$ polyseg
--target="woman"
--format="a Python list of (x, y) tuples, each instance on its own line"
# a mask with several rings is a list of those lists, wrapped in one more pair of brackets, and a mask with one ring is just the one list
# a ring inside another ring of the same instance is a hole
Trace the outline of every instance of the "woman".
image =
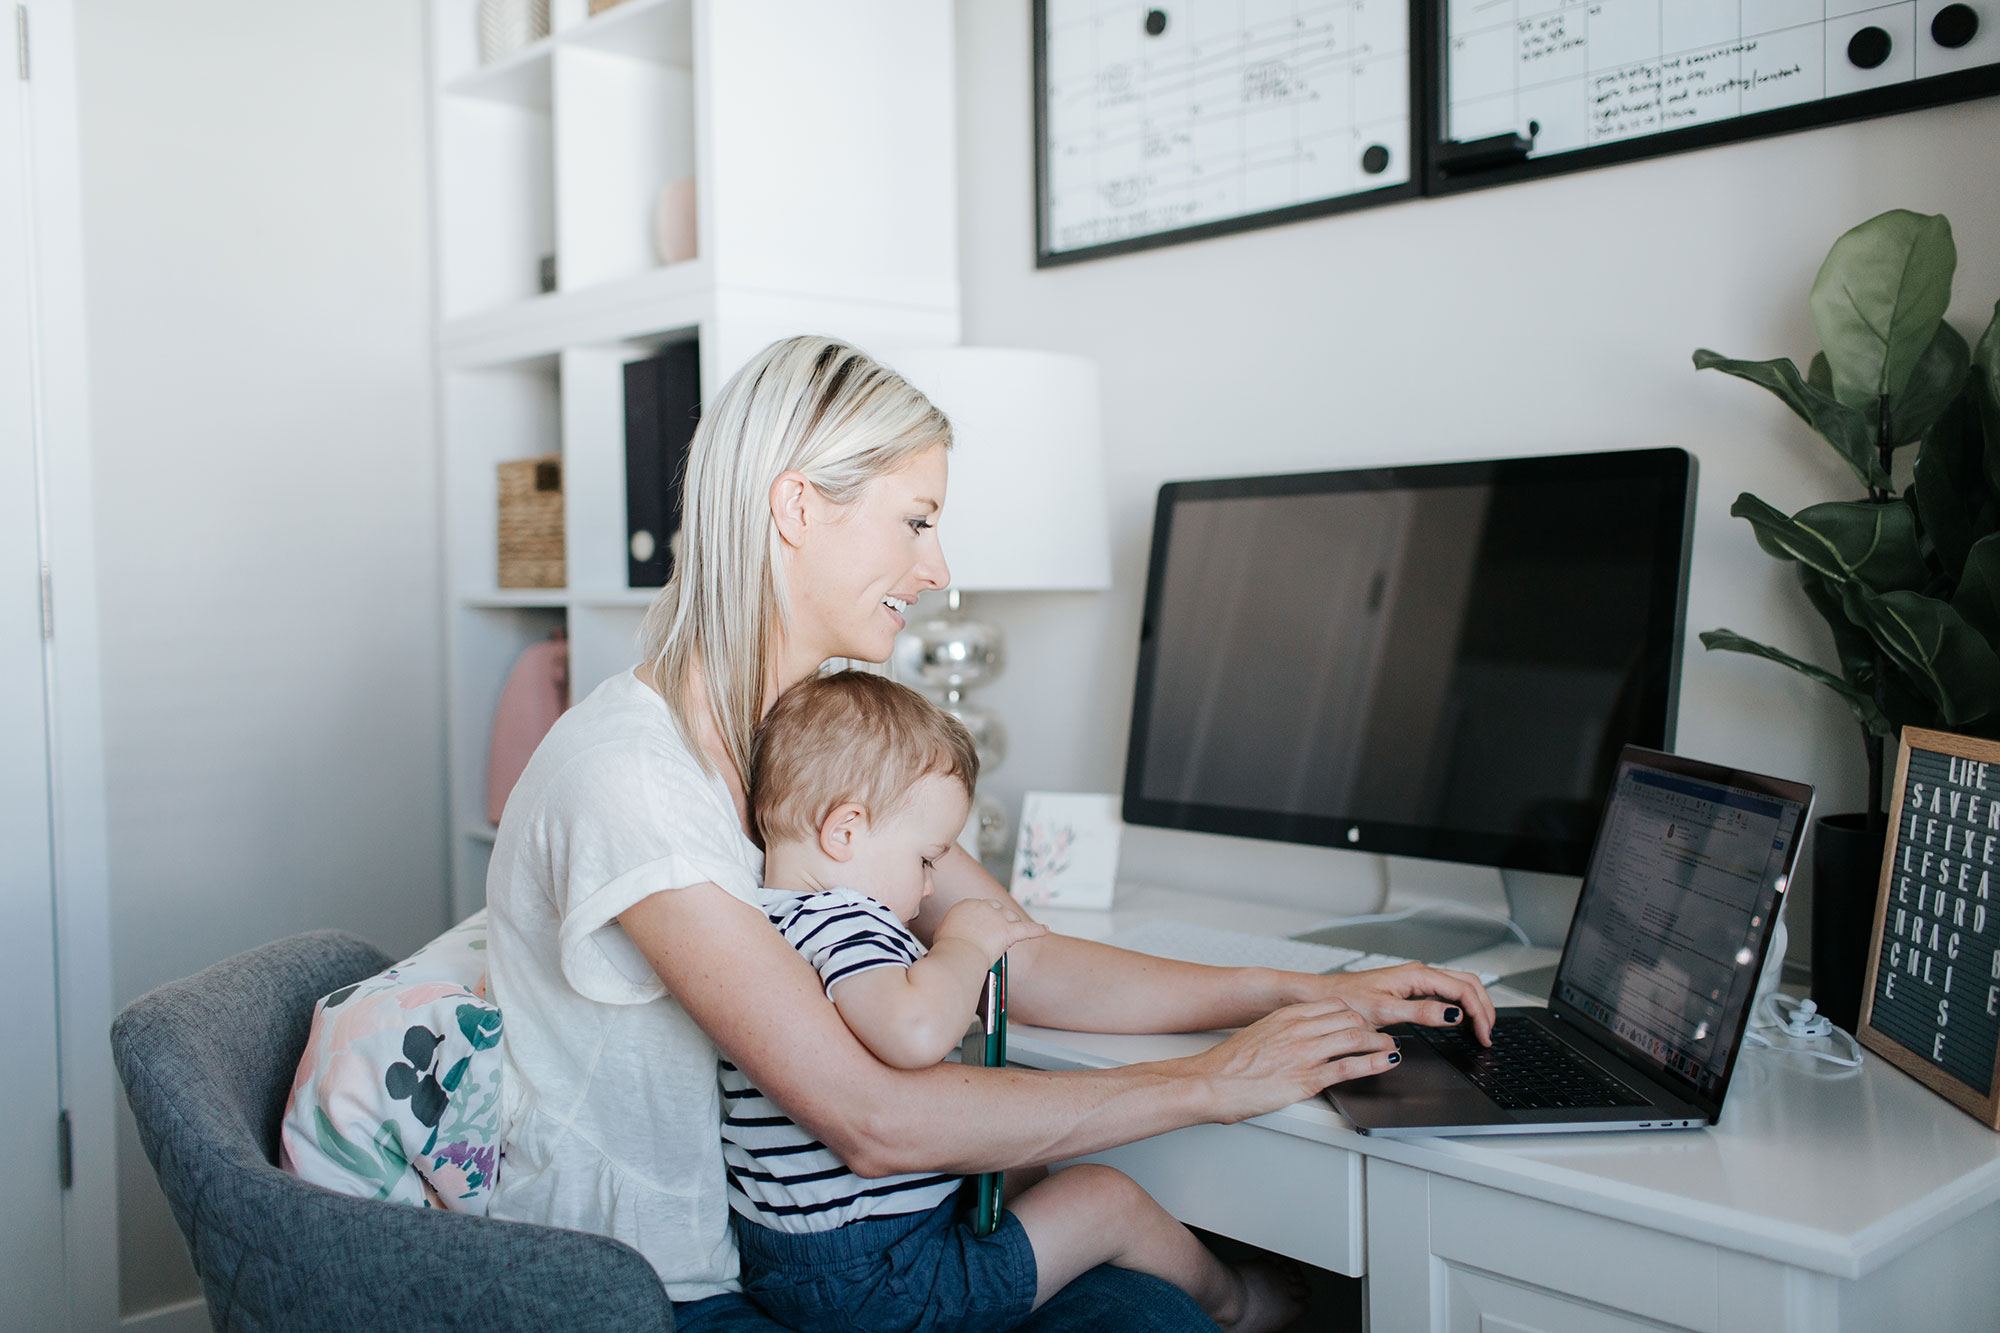
[[(837, 341), (800, 337), (772, 345), (738, 372), (705, 410), (690, 453), (678, 567), (645, 619), (643, 665), (608, 681), (563, 717), (538, 750), (506, 805), (489, 877), (493, 993), (507, 1015), (509, 1135), (492, 1214), (614, 1235), (647, 1255), (693, 1333), (764, 1325), (738, 1295), (719, 1138), (718, 1051), (859, 1173), (975, 1172), (1054, 1161), (1200, 1122), (1231, 1122), (1291, 1104), (1335, 1082), (1381, 1072), (1396, 1058), (1376, 1026), (1404, 1020), (1442, 1025), (1455, 1004), (1486, 1034), (1493, 1008), (1473, 977), (1415, 966), (1333, 978), (1173, 963), (1054, 935), (1016, 946), (1010, 962), (1010, 1011), (1021, 1022), (1106, 1032), (1247, 1028), (1199, 1057), (1097, 1072), (888, 1068), (859, 1044), (825, 998), (814, 971), (754, 906), (762, 858), (746, 834), (750, 732), (781, 692), (836, 657), (883, 661), (918, 594), (949, 582), (937, 527), (945, 499), (949, 423), (896, 374)], [(1098, 1269), (1039, 1311), (1026, 1328), (1208, 1328), (1208, 1322), (1177, 1289), (1124, 1270)], [(962, 850), (935, 866), (936, 893), (915, 924), (921, 937), (959, 900), (1005, 892)]]

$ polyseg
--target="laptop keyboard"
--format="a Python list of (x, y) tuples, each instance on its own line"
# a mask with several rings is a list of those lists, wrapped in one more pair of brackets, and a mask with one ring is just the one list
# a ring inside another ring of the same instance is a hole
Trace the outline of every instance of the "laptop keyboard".
[(1612, 1107), (1649, 1104), (1558, 1043), (1529, 1018), (1516, 1015), (1500, 1017), (1495, 1024), (1492, 1048), (1481, 1047), (1468, 1028), (1425, 1028), (1413, 1029), (1503, 1109), (1515, 1110)]

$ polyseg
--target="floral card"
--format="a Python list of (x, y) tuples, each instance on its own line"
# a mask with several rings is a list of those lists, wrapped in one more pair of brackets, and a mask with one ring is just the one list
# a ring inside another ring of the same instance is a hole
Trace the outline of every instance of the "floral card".
[(1024, 905), (1107, 909), (1112, 905), (1122, 824), (1119, 798), (1114, 795), (1028, 792), (1024, 800), (1010, 890)]

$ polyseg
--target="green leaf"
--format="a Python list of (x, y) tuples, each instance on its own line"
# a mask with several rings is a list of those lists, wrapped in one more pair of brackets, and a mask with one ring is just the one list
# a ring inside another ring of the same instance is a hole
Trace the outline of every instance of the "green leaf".
[(463, 1078), (470, 1063), (470, 1055), (459, 1058), (439, 1082), (446, 1092), (455, 1091)]
[(1986, 488), (1983, 470), (1985, 438), (1970, 395), (1961, 395), (1928, 433), (1915, 461), (1914, 484), (1903, 492), (1903, 499), (1915, 507), (1924, 532), (1931, 540), (1946, 575), (1956, 583), (1971, 545), (1994, 530), (2000, 516)]
[(1809, 363), (1807, 381), (1810, 386), (1829, 396), (1832, 394), (1831, 371), (1823, 351), (1814, 354)]
[(1902, 503), (1829, 502), (1811, 506), (1790, 518), (1749, 493), (1742, 493), (1730, 509), (1731, 514), (1749, 521), (1760, 546), (1776, 558), (1797, 560), (1837, 583), (1859, 581), (1878, 591), (1922, 588), (1930, 576), (1919, 554), (1914, 514)]
[(1850, 683), (1867, 692), (1874, 670), (1876, 650), (1872, 637), (1848, 617), (1837, 589), (1827, 578), (1809, 567), (1802, 564), (1797, 566), (1800, 583), (1808, 599), (1828, 624), (1841, 665), (1841, 674)]
[(1904, 390), (1890, 404), (1890, 438), (1894, 448), (1919, 443), (1960, 395), (1970, 371), (1970, 350), (1963, 338), (1948, 322), (1940, 321), (1932, 340), (1919, 360)]
[(498, 1010), (474, 1004), (463, 1004), (458, 1007), (455, 1017), (460, 1031), (475, 1051), (488, 1049), (498, 1044), (501, 1038), (502, 1018)]
[(2000, 504), (2000, 302), (1996, 302), (1994, 317), (1972, 351), (1972, 385), (1984, 427), (1985, 443), (1983, 461), (1986, 484), (1989, 496), (1996, 504)]
[(1852, 228), (1835, 242), (1816, 277), (1809, 300), (1813, 322), (1829, 364), (1834, 397), (1857, 410), (1870, 411), (1879, 400), (1902, 394), (1933, 337), (1948, 305), (1957, 253), (1946, 218), (1894, 209)]
[[(1878, 663), (1881, 669), (1881, 696), (1877, 706), (1892, 729), (1914, 725), (1937, 730), (1944, 722), (1936, 707), (1876, 644), (1871, 634), (1848, 618), (1840, 592), (1821, 576), (1803, 565), (1799, 567), (1800, 581), (1809, 600), (1827, 622), (1840, 658), (1843, 678), (1871, 700), (1875, 698)], [(1894, 729), (1880, 734), (1893, 741), (1897, 734)]]
[(1951, 606), (1992, 645), (2000, 646), (2000, 532), (1981, 538), (1968, 552)]
[(1896, 730), (1875, 704), (1871, 695), (1830, 672), (1724, 628), (1701, 633), (1698, 638), (1706, 649), (1738, 652), (1764, 658), (1788, 667), (1825, 686), (1841, 697), (1862, 727), (1871, 733), (1886, 738), (1893, 738)]
[[(378, 1152), (370, 1154), (348, 1140), (338, 1132), (322, 1108), (314, 1107), (315, 1136), (318, 1147), (343, 1168), (358, 1178), (375, 1182), (378, 1190), (373, 1197), (376, 1201), (387, 1200), (409, 1164), (400, 1154), (400, 1136), (394, 1137), (392, 1147), (385, 1147), (381, 1130), (373, 1142)], [(385, 1121), (383, 1130), (392, 1129)]]
[(1844, 459), (1864, 486), (1888, 489), (1891, 480), (1880, 464), (1876, 444), (1876, 424), (1873, 416), (1852, 409), (1802, 378), (1793, 362), (1784, 358), (1760, 362), (1731, 359), (1707, 349), (1697, 349), (1692, 358), (1696, 369), (1715, 369), (1766, 388), (1810, 426)]
[(1954, 727), (1978, 721), (2000, 709), (2000, 655), (1950, 604), (1914, 592), (1896, 591), (1878, 594), (1855, 582), (1841, 590), (1849, 615), (1870, 632), (1896, 663), (1908, 672), (1919, 689), (1936, 704), (1946, 724)]

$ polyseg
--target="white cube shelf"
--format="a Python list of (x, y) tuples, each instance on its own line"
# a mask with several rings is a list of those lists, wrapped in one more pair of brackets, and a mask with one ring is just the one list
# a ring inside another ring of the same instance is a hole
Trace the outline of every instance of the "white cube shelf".
[[(702, 384), (709, 392), (772, 339), (816, 331), (868, 348), (949, 344), (958, 341), (952, 8), (935, 0), (871, 0), (865, 5), (826, 5), (823, 0), (629, 0), (591, 16), (584, 0), (552, 0), (553, 34), (488, 64), (478, 59), (479, 0), (429, 0), (441, 427), (447, 544), (447, 606), (455, 904), (462, 915), (482, 904), (492, 833), (485, 820), (485, 779), (493, 706), (518, 654), (560, 625), (570, 637), (572, 699), (637, 661), (637, 629), (655, 590), (627, 587), (623, 366), (671, 342), (699, 339)], [(558, 452), (563, 456), (567, 588), (518, 591), (496, 587), (496, 464)], [(694, 178), (699, 252), (693, 260), (661, 265), (652, 220), (662, 186)], [(540, 288), (543, 257), (555, 256), (555, 291)]]

